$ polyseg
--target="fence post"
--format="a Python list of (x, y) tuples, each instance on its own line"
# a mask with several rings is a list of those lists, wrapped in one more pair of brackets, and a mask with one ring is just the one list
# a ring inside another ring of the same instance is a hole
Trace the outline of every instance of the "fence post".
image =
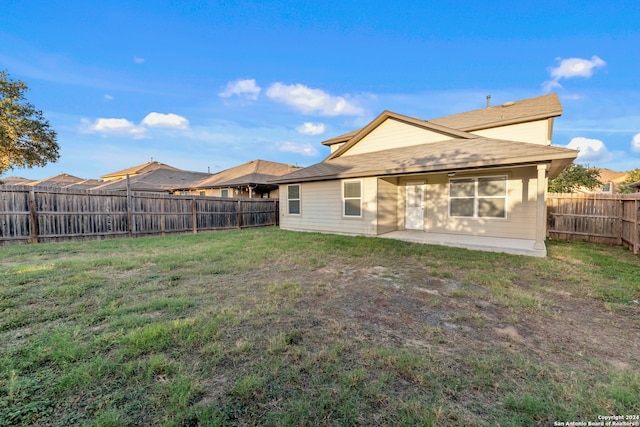
[(622, 246), (624, 241), (623, 237), (624, 229), (624, 200), (620, 199), (618, 203), (618, 212), (616, 220), (617, 228), (616, 233), (618, 237), (617, 241), (617, 245)]
[(640, 213), (640, 199), (636, 198), (634, 202), (635, 208), (635, 215), (633, 229), (633, 250), (634, 254), (640, 253)]
[(167, 198), (165, 195), (161, 200), (161, 222), (160, 220), (161, 234), (163, 236), (165, 236), (166, 232), (166, 222), (165, 205)]
[(196, 200), (194, 197), (191, 202), (192, 218), (192, 226), (193, 234), (197, 234), (197, 211)]
[(29, 192), (29, 201), (30, 223), (30, 239), (31, 243), (38, 243), (38, 218), (36, 206), (35, 195), (35, 190), (32, 188)]
[(238, 199), (237, 204), (237, 228), (240, 229), (242, 228), (242, 206), (241, 201), (242, 200)]
[(129, 173), (126, 176), (126, 183), (127, 205), (128, 227), (128, 234), (129, 238), (133, 238), (133, 228), (134, 230), (133, 221), (133, 217), (132, 196), (130, 186), (130, 182)]

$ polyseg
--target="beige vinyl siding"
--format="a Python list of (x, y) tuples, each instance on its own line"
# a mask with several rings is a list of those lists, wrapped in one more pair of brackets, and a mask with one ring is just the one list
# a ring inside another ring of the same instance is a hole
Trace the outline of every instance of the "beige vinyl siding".
[(418, 145), (427, 143), (443, 141), (453, 139), (450, 136), (431, 131), (390, 118), (388, 118), (371, 132), (342, 155), (342, 157), (352, 155), (379, 151), (394, 148)]
[(539, 121), (510, 125), (470, 132), (480, 136), (491, 138), (531, 143), (542, 145), (550, 145), (550, 141), (548, 135), (549, 122), (545, 119)]
[[(432, 175), (428, 177), (426, 193), (426, 231), (428, 232), (524, 239), (535, 239), (536, 223), (536, 187), (537, 173), (535, 167), (491, 171), (484, 176), (507, 175), (507, 219), (479, 218), (458, 218), (449, 216), (448, 184), (450, 179), (445, 175)], [(483, 176), (479, 174), (457, 174), (456, 178), (467, 176)]]
[[(301, 231), (311, 231), (372, 236), (376, 235), (376, 217), (377, 205), (376, 201), (377, 185), (377, 178), (363, 178), (362, 183), (362, 217), (344, 217), (343, 212), (342, 190), (343, 180), (338, 180), (304, 183), (300, 183), (301, 215), (287, 215), (286, 210), (280, 209), (280, 227), (283, 229)], [(286, 194), (286, 185), (282, 185), (280, 194)], [(286, 199), (280, 197), (281, 206), (286, 206)]]
[(330, 146), (330, 153), (332, 153), (336, 151), (344, 145), (344, 143), (337, 143), (339, 144), (334, 144)]
[(378, 179), (378, 192), (377, 205), (378, 217), (377, 234), (382, 234), (398, 230), (398, 188), (397, 184), (398, 180), (397, 178), (391, 178), (387, 179)]

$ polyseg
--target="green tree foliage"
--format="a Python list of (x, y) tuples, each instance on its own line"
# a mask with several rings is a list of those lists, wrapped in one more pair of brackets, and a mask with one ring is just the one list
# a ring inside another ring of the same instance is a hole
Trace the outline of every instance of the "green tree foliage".
[(43, 166), (49, 162), (56, 162), (59, 157), (56, 131), (50, 128), (49, 122), (45, 119), (42, 111), (38, 110), (31, 104), (27, 102), (24, 94), (28, 89), (26, 82), (12, 80), (5, 71), (0, 71), (0, 175), (6, 171), (15, 167), (26, 167)]
[(581, 188), (592, 189), (603, 184), (599, 179), (600, 175), (599, 168), (584, 166), (572, 163), (554, 179), (549, 181), (548, 191), (556, 193), (572, 193)]
[(640, 180), (640, 168), (636, 168), (626, 172), (628, 174), (626, 180), (621, 183), (617, 189), (617, 193), (635, 193), (636, 189), (628, 186), (632, 183)]

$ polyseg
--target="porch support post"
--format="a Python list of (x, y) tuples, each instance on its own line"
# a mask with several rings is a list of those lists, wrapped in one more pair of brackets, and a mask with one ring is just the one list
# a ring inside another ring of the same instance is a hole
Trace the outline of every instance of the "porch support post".
[(537, 188), (536, 211), (536, 228), (534, 250), (545, 250), (546, 226), (546, 202), (545, 198), (547, 186), (547, 175), (546, 175), (548, 164), (539, 164), (537, 167)]

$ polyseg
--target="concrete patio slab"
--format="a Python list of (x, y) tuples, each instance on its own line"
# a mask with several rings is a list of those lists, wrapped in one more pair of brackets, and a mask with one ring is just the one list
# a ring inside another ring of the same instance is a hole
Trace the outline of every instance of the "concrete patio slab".
[(538, 257), (546, 257), (547, 254), (546, 247), (542, 250), (534, 249), (534, 240), (504, 238), (477, 236), (460, 235), (440, 233), (429, 233), (417, 230), (404, 230), (400, 231), (395, 231), (380, 235), (377, 237), (407, 241), (417, 243), (441, 245), (447, 246), (464, 248), (474, 250), (497, 252)]

